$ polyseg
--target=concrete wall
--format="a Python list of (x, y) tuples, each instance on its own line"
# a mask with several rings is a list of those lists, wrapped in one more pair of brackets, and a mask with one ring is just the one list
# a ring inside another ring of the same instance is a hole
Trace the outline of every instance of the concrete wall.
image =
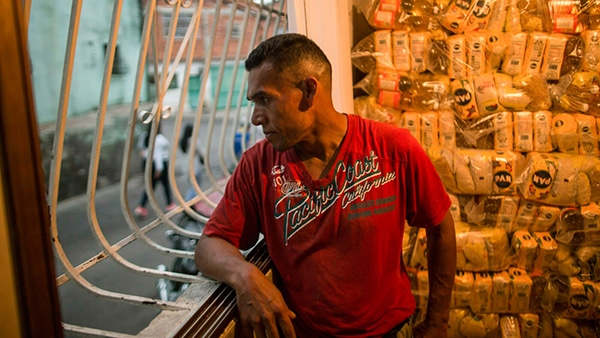
[[(86, 193), (88, 171), (103, 78), (106, 59), (105, 46), (108, 42), (115, 1), (83, 1), (70, 92), (59, 192), (59, 200)], [(60, 95), (71, 13), (71, 1), (33, 0), (31, 8), (28, 37), (37, 118), (40, 126), (40, 137), (44, 170), (47, 183), (51, 164), (55, 125), (58, 116)], [(123, 0), (120, 25), (117, 39), (118, 57), (120, 61), (118, 70), (113, 67), (108, 100), (110, 115), (106, 120), (98, 179), (99, 185), (108, 185), (119, 181), (123, 160), (123, 155), (129, 109), (133, 96), (143, 22), (143, 14), (139, 0)], [(139, 163), (134, 157), (131, 169), (133, 175), (141, 172)], [(141, 93), (141, 102), (151, 99), (145, 83)]]
[[(28, 36), (38, 123), (56, 122), (59, 103), (61, 85), (71, 11), (71, 1), (39, 0), (32, 2)], [(114, 6), (114, 1), (83, 1), (80, 27), (79, 27), (68, 112), (69, 116), (84, 114), (98, 107), (105, 63), (105, 46), (108, 42)], [(108, 104), (120, 104), (132, 102), (136, 68), (140, 44), (140, 38), (143, 22), (139, 0), (124, 0), (117, 42), (119, 58), (123, 61), (122, 74), (112, 74)], [(142, 101), (147, 99), (146, 90), (142, 90)]]

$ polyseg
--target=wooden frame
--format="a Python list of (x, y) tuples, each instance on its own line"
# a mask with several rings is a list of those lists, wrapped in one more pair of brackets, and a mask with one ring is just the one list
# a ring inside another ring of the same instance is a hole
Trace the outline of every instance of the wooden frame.
[(0, 1), (0, 12), (5, 14), (0, 24), (0, 43), (3, 52), (0, 58), (0, 162), (4, 191), (7, 224), (1, 225), (7, 228), (11, 244), (10, 250), (15, 269), (14, 273), (2, 272), (15, 280), (18, 296), (18, 316), (23, 337), (63, 337), (50, 234), (50, 219), (43, 175), (38, 127), (34, 106), (29, 59), (21, 0)]

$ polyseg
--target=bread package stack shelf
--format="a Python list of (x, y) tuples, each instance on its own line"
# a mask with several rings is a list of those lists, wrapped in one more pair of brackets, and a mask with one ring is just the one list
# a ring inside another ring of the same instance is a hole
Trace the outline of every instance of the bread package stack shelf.
[[(356, 36), (352, 54), (355, 76), (355, 114), (409, 129), (428, 153), (453, 200), (452, 212), (456, 224), (458, 265), (453, 295), (449, 337), (600, 337), (600, 165), (598, 136), (600, 125), (600, 1), (530, 0), (379, 0), (354, 0), (355, 11), (368, 28)], [(421, 314), (426, 306), (428, 288), (425, 232), (406, 228), (404, 260), (413, 277), (413, 289)]]

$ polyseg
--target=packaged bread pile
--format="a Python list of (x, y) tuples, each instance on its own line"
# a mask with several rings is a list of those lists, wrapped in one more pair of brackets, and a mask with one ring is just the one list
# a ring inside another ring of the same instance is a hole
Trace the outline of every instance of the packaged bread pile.
[[(458, 262), (448, 337), (600, 337), (600, 159), (598, 136), (600, 132), (600, 0), (354, 0), (355, 11), (369, 28), (356, 37), (351, 53), (355, 74), (355, 114), (408, 129), (428, 153), (453, 201), (451, 210), (456, 226)], [(407, 228), (403, 254), (421, 315), (426, 306), (428, 291), (425, 231)]]

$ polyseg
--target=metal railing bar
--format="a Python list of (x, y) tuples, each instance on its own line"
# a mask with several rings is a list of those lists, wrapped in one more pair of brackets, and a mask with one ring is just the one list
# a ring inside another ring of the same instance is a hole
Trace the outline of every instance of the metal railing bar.
[[(245, 6), (242, 24), (243, 29), (241, 34), (237, 40), (237, 47), (234, 59), (232, 74), (232, 81), (229, 88), (226, 104), (226, 115), (225, 120), (228, 121), (230, 113), (231, 104), (236, 85), (237, 85), (237, 77), (239, 65), (241, 57), (241, 52), (243, 48), (243, 43), (246, 32), (247, 21), (250, 16), (250, 6)], [(222, 125), (221, 142), (219, 146), (220, 152), (220, 161), (228, 178), (230, 176), (229, 169), (225, 164), (225, 140), (227, 133), (227, 126), (225, 123)], [(235, 114), (235, 120), (233, 124), (233, 131), (229, 148), (228, 147), (228, 152), (231, 158), (235, 160), (235, 137), (240, 122), (239, 114)], [(231, 30), (233, 27), (233, 19), (227, 35), (231, 35)], [(240, 93), (244, 92), (243, 87), (240, 88)], [(241, 139), (245, 139), (245, 134), (242, 134)], [(235, 6), (237, 6), (237, 2), (236, 0)], [(229, 40), (226, 44), (229, 45)]]
[[(212, 59), (212, 52), (218, 27), (218, 18), (219, 18), (223, 0), (217, 0), (215, 3), (215, 8), (212, 25), (210, 37), (208, 44), (204, 49), (206, 54), (201, 88), (199, 98), (200, 102), (198, 106), (199, 112), (196, 113), (192, 137), (192, 140), (197, 140), (203, 113), (202, 104), (204, 100), (203, 97), (205, 93), (207, 84), (208, 76)], [(219, 186), (218, 181), (213, 172), (210, 163), (211, 160), (210, 151), (212, 132), (206, 134), (206, 152), (204, 156), (204, 163), (208, 179), (211, 183), (212, 186), (217, 186), (222, 193), (222, 190)], [(214, 104), (210, 115), (208, 127), (209, 131), (213, 130), (215, 123), (216, 105), (218, 100), (214, 100), (215, 104)], [(196, 142), (191, 142), (189, 152), (191, 154), (195, 153), (196, 149)], [(196, 186), (198, 194), (202, 194), (202, 191)], [(194, 162), (193, 156), (187, 160)], [(203, 21), (206, 26), (208, 19)], [(203, 36), (206, 42), (206, 35)]]
[[(159, 218), (169, 227), (181, 234), (192, 238), (199, 237), (199, 234), (181, 228), (172, 222), (158, 206), (154, 189), (151, 184), (152, 168), (152, 162), (147, 160), (144, 172), (144, 176), (145, 188), (148, 193), (149, 200)], [(154, 118), (150, 141), (148, 145), (148, 153), (151, 154), (154, 150), (157, 125), (161, 119), (162, 115), (157, 113), (166, 92), (166, 90), (157, 86), (157, 91), (160, 95), (158, 105), (155, 104), (150, 115)], [(187, 46), (193, 31), (194, 26), (190, 25), (188, 29), (179, 49), (173, 68), (168, 77), (165, 74), (170, 67), (163, 66), (161, 79), (166, 79), (167, 84), (171, 81), (175, 72), (175, 68), (183, 56), (183, 52)], [(127, 208), (128, 222), (134, 233), (138, 234), (143, 241), (153, 248), (161, 252), (166, 253), (172, 252), (172, 250), (156, 243), (143, 234), (138, 232), (139, 227), (132, 216), (128, 206)], [(156, 30), (153, 24), (149, 36), (144, 36), (148, 39), (152, 36), (154, 36), (153, 50), (155, 51), (154, 55), (157, 55), (156, 37)], [(169, 169), (169, 178), (172, 186), (176, 188), (176, 181), (174, 175), (174, 164)], [(170, 155), (170, 163), (175, 163), (176, 155), (176, 142), (173, 142), (173, 149)], [(179, 114), (178, 122), (174, 125), (175, 131), (174, 135), (178, 135), (178, 129), (181, 123), (181, 114)], [(200, 6), (193, 16), (193, 22), (198, 23)], [(156, 56), (154, 59), (155, 74), (158, 74), (158, 64)], [(193, 50), (193, 46), (188, 47), (188, 54), (192, 54)], [(140, 70), (145, 66), (145, 62), (140, 61)], [(177, 21), (172, 21), (171, 28), (176, 27)], [(178, 210), (174, 210), (166, 215), (174, 215)], [(170, 38), (174, 39), (174, 32), (171, 30)], [(169, 87), (163, 80), (160, 85)], [(188, 61), (188, 74), (191, 61)], [(133, 130), (129, 133), (133, 139)], [(174, 189), (176, 196), (179, 191)], [(192, 45), (196, 40), (192, 39)], [(170, 57), (170, 54), (164, 57)], [(135, 119), (134, 115), (131, 119)], [(143, 43), (147, 46), (146, 42)]]
[[(104, 251), (101, 251), (76, 267), (70, 269), (78, 275), (91, 267), (109, 257)], [(113, 250), (118, 251), (123, 248), (132, 243), (137, 239), (134, 234), (130, 234), (111, 246)], [(193, 258), (194, 254), (193, 252), (172, 249), (169, 253), (170, 253), (178, 257), (187, 258)], [(155, 229), (159, 225), (163, 223), (158, 220), (154, 220), (141, 229), (139, 232), (146, 233)], [(57, 277), (56, 281), (58, 286), (63, 284), (72, 279), (70, 273), (67, 272)], [(181, 281), (188, 282), (196, 282), (201, 281), (204, 279), (189, 275), (184, 275), (187, 277), (179, 280)]]
[(131, 335), (127, 334), (110, 331), (103, 330), (80, 326), (64, 323), (62, 325), (64, 330), (70, 332), (78, 334), (88, 337), (107, 337), (120, 338), (135, 337), (135, 335)]
[[(72, 72), (81, 13), (82, 1), (76, 0), (72, 3), (71, 17), (70, 20), (62, 82), (61, 87), (61, 93), (53, 151), (54, 155), (51, 167), (49, 197), (52, 210), (56, 210), (58, 195), (58, 189), (60, 178), (60, 171), (62, 160), (62, 155), (67, 114)], [(154, 299), (132, 296), (103, 290), (94, 286), (85, 279), (73, 267), (65, 253), (59, 239), (57, 227), (56, 213), (51, 211), (51, 232), (54, 245), (57, 254), (66, 271), (66, 276), (75, 281), (85, 289), (101, 297), (113, 300), (117, 299), (134, 304), (143, 304), (148, 305), (152, 304), (161, 308), (170, 309), (181, 309), (182, 307), (169, 302), (158, 302)]]
[[(107, 49), (109, 51), (105, 65), (105, 70), (100, 97), (99, 110), (94, 138), (92, 148), (92, 153), (89, 170), (88, 183), (88, 217), (93, 233), (107, 255), (111, 257), (123, 266), (133, 271), (138, 273), (156, 276), (164, 276), (165, 273), (157, 269), (153, 269), (143, 268), (126, 260), (109, 244), (102, 231), (97, 218), (95, 202), (95, 198), (101, 143), (103, 133), (109, 89), (110, 87), (111, 71), (114, 59), (114, 53), (120, 20), (123, 0), (117, 0), (114, 4), (113, 15)], [(116, 299), (135, 303), (152, 304), (157, 301), (150, 298), (139, 297), (109, 292), (100, 292), (99, 294), (109, 298), (113, 297)], [(150, 155), (153, 145), (151, 141), (149, 151)], [(156, 128), (153, 128), (153, 134), (156, 134)], [(101, 289), (94, 287), (95, 291)]]
[[(223, 76), (227, 63), (227, 57), (231, 39), (231, 34), (235, 21), (236, 16), (235, 5), (235, 1), (232, 5), (232, 9), (227, 26), (224, 44), (222, 49), (220, 65), (218, 75), (217, 83), (215, 91), (215, 100), (218, 101), (223, 83)], [(221, 131), (219, 147), (219, 155), (218, 157), (222, 172), (228, 173), (228, 169), (224, 157), (224, 148), (225, 140), (227, 137), (227, 133), (228, 123), (223, 123), (221, 127)], [(232, 72), (231, 83), (226, 103), (225, 114), (224, 121), (229, 121), (230, 109), (231, 106), (230, 101), (231, 94), (236, 83), (237, 68), (234, 63), (234, 71)], [(233, 135), (235, 136), (236, 125), (233, 125)], [(216, 106), (214, 109), (214, 114), (216, 114)]]
[[(158, 222), (152, 227), (148, 227), (140, 228), (132, 215), (128, 200), (128, 185), (130, 166), (129, 158), (131, 157), (134, 139), (135, 124), (136, 122), (141, 90), (141, 84), (145, 75), (146, 57), (148, 53), (148, 46), (152, 32), (153, 18), (156, 18), (153, 14), (156, 10), (156, 1), (148, 1), (146, 11), (146, 18), (142, 32), (142, 43), (140, 48), (136, 78), (132, 103), (132, 108), (128, 122), (129, 132), (126, 138), (125, 148), (123, 162), (123, 167), (121, 173), (120, 198), (123, 214), (133, 234), (127, 238), (132, 239), (121, 246), (124, 246), (132, 242), (136, 238), (141, 238), (146, 241), (149, 245), (162, 252), (174, 252), (172, 250), (156, 244), (148, 239), (146, 235), (148, 231), (163, 223)], [(175, 250), (176, 256), (185, 258), (193, 256), (188, 252), (179, 250)], [(100, 257), (100, 253), (91, 259), (87, 262), (96, 262)], [(119, 246), (116, 251), (121, 250)]]
[[(252, 32), (250, 47), (248, 48), (252, 49), (254, 45), (255, 46), (257, 38), (261, 20), (257, 19), (255, 22), (254, 28)], [(236, 114), (241, 116), (242, 105), (242, 101), (246, 98), (246, 94), (241, 90), (238, 97), (237, 106), (237, 110)], [(247, 123), (251, 123), (252, 110), (253, 104), (250, 102), (247, 107), (246, 112), (246, 119)], [(248, 72), (244, 71), (241, 84), (242, 88), (246, 87), (248, 76)], [(259, 19), (261, 15), (260, 11), (264, 5), (264, 0), (261, 0), (259, 11)], [(237, 167), (239, 160), (235, 154), (234, 157), (234, 161)], [(245, 142), (245, 135), (246, 129), (245, 127), (242, 139)]]
[[(253, 106), (251, 102), (246, 110), (246, 124), (242, 133), (241, 142), (241, 149), (247, 149), (247, 143), (254, 144), (256, 141), (256, 132), (258, 128), (252, 125), (250, 121), (251, 121), (252, 109)], [(284, 1), (281, 1), (280, 6), (281, 6), (280, 10), (275, 10), (272, 6), (270, 9), (270, 18), (273, 14), (273, 13), (277, 14), (276, 19), (275, 34), (281, 23), (281, 18), (286, 16), (283, 13)], [(239, 117), (241, 114), (242, 106), (242, 102), (245, 98), (245, 94), (241, 90), (238, 97), (237, 110), (237, 116)], [(248, 76), (247, 72), (244, 72), (241, 87), (245, 88), (247, 81)], [(255, 133), (252, 133), (253, 139), (251, 140), (247, 140), (246, 136), (250, 131), (254, 129)], [(234, 154), (233, 158), (237, 166), (238, 161), (237, 154)], [(265, 8), (263, 0), (261, 1), (260, 6), (261, 9)], [(254, 34), (252, 38), (253, 46), (256, 39)], [(259, 25), (257, 25), (255, 29), (254, 33), (257, 33)], [(268, 26), (264, 29), (266, 33), (269, 28)], [(257, 24), (259, 21), (257, 19)]]
[[(187, 56), (186, 64), (179, 102), (179, 107), (172, 135), (180, 135), (181, 126), (185, 107), (187, 91), (189, 87), (189, 78), (193, 61), (196, 41), (200, 24), (201, 15), (203, 8), (204, 0), (200, 0), (196, 11), (192, 19), (192, 24), (188, 29), (185, 37), (193, 27), (193, 33)], [(175, 179), (175, 166), (169, 166), (169, 177), (170, 181), (175, 183), (171, 185), (174, 187), (173, 191), (180, 205), (186, 213), (195, 219), (202, 222), (206, 222), (207, 218), (197, 213), (191, 206), (195, 202), (185, 201)], [(175, 139), (172, 143), (170, 163), (175, 163), (176, 159), (178, 145)], [(195, 170), (194, 161), (188, 161), (188, 171), (190, 180), (195, 180)], [(183, 234), (186, 230), (176, 226), (176, 231)], [(189, 156), (195, 160), (196, 153), (189, 153)]]
[(122, 211), (130, 228), (137, 237), (140, 230), (135, 221), (130, 208), (128, 198), (128, 182), (130, 175), (130, 157), (131, 159), (135, 135), (135, 130), (141, 94), (142, 82), (146, 73), (145, 69), (149, 43), (155, 18), (154, 14), (156, 10), (156, 1), (148, 1), (145, 11), (146, 18), (143, 25), (139, 55), (132, 101), (132, 106), (129, 117), (128, 124), (128, 128), (129, 132), (126, 138), (125, 145), (125, 150), (123, 156), (123, 165), (121, 173), (120, 196)]
[[(64, 139), (72, 79), (71, 76), (73, 68), (81, 13), (82, 4), (82, 0), (74, 0), (72, 4), (71, 13), (63, 71), (60, 93), (59, 103), (53, 148), (53, 155), (51, 163), (49, 185), (49, 204), (54, 211), (58, 203), (58, 190), (63, 156)], [(51, 212), (52, 228), (56, 230), (56, 214)], [(55, 243), (59, 240), (56, 236)]]

